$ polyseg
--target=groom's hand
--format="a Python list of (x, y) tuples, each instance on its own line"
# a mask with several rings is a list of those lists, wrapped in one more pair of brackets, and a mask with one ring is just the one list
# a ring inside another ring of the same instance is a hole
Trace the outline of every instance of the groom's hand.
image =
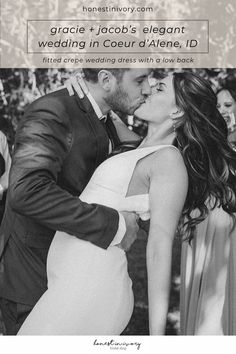
[(126, 226), (126, 232), (120, 244), (116, 245), (125, 251), (128, 251), (132, 245), (135, 240), (137, 239), (137, 235), (139, 228), (137, 221), (138, 221), (138, 215), (132, 212), (121, 212), (125, 220)]

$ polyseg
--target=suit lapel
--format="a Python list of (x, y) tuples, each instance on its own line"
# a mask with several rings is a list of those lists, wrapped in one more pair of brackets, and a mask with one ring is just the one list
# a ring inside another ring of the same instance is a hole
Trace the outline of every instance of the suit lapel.
[(109, 114), (107, 116), (107, 120), (105, 124), (106, 126), (106, 130), (109, 137), (112, 143), (112, 150), (121, 144), (120, 140), (117, 133), (116, 129), (111, 118)]
[(79, 107), (85, 114), (84, 116), (87, 121), (89, 124), (91, 131), (93, 134), (95, 138), (96, 144), (96, 156), (95, 167), (96, 167), (106, 159), (108, 155), (109, 151), (109, 137), (107, 131), (105, 130), (102, 122), (100, 122), (90, 102), (86, 96), (82, 99), (79, 98), (77, 94), (74, 96)]

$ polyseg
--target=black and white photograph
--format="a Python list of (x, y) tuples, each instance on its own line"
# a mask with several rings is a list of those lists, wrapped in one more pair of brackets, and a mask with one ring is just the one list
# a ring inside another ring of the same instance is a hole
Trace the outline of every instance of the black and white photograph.
[(104, 354), (114, 351), (166, 354), (197, 354), (201, 351), (230, 352), (235, 347), (236, 329), (236, 42), (236, 5), (234, 0), (94, 0), (89, 2), (85, 0), (0, 0), (0, 287), (0, 353), (39, 354), (43, 352)]
[(236, 69), (86, 68), (77, 70), (61, 69), (0, 69), (0, 198), (1, 225), (0, 230), (1, 259), (0, 274), (0, 334), (14, 336), (55, 335), (100, 336), (205, 335), (224, 336), (236, 334), (236, 229), (235, 225), (236, 197)]

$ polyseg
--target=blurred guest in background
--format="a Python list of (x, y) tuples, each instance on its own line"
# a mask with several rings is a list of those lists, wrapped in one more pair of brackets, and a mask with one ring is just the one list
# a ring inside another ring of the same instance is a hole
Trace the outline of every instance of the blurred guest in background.
[(236, 149), (236, 94), (236, 81), (233, 82), (228, 84), (225, 84), (217, 93), (217, 107), (220, 112), (224, 118), (227, 124), (229, 133), (228, 139)]

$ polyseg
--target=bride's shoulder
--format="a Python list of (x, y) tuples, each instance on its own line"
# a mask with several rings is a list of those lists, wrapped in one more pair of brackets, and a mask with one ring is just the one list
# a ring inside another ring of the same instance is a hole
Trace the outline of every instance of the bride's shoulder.
[(152, 163), (150, 163), (150, 175), (153, 176), (159, 175), (164, 173), (168, 175), (172, 175), (174, 179), (175, 178), (179, 175), (183, 177), (188, 174), (187, 173), (187, 172), (185, 164), (182, 156), (180, 152), (176, 147), (172, 146), (162, 146), (161, 148), (157, 150), (153, 155), (152, 153)]
[(158, 148), (153, 154), (153, 160), (157, 160), (156, 161), (165, 159), (172, 160), (183, 160), (182, 156), (179, 150), (175, 146), (171, 145), (162, 145), (158, 147)]

